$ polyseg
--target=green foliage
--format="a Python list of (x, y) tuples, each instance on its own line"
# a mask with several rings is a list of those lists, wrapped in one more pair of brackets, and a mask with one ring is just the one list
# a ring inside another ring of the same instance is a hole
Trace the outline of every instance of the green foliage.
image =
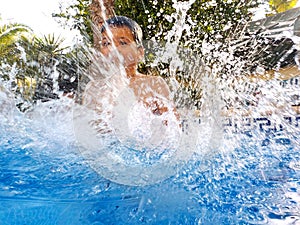
[(53, 35), (49, 35), (42, 38), (34, 37), (30, 39), (23, 38), (18, 42), (19, 48), (23, 53), (23, 56), (21, 57), (15, 62), (17, 66), (17, 71), (16, 78), (21, 78), (25, 76), (35, 78), (44, 78), (48, 76), (51, 72), (51, 68), (55, 65), (57, 60), (62, 56), (65, 49), (60, 47), (64, 39), (57, 38)]
[(53, 13), (52, 15), (53, 17), (58, 19), (61, 24), (67, 27), (70, 27), (70, 29), (74, 29), (78, 30), (83, 37), (87, 39), (87, 42), (92, 42), (92, 35), (91, 22), (89, 18), (89, 9), (90, 0), (77, 0), (72, 4), (65, 8), (61, 8), (59, 13)]
[(212, 1), (202, 0), (197, 0), (193, 5), (189, 11), (193, 22), (196, 23), (193, 33), (201, 39), (203, 39), (205, 35), (211, 38), (216, 34), (220, 34), (226, 37), (229, 31), (235, 30), (237, 26), (243, 25), (247, 23), (251, 20), (252, 15), (251, 10), (257, 7), (261, 4), (261, 0), (246, 0), (242, 1), (238, 0), (227, 1), (221, 0)]
[(5, 24), (0, 27), (0, 78), (11, 91), (15, 93), (17, 107), (22, 111), (25, 111), (29, 108), (38, 100), (46, 101), (50, 99), (58, 98), (58, 91), (65, 92), (73, 92), (77, 91), (77, 84), (80, 76), (84, 71), (88, 62), (88, 57), (81, 55), (86, 51), (80, 46), (75, 46), (71, 49), (63, 46), (64, 39), (56, 36), (53, 34), (41, 37), (41, 38), (34, 35), (29, 27), (21, 24)]
[(14, 23), (12, 24), (5, 24), (1, 26), (0, 27), (0, 54), (1, 64), (4, 63), (11, 63), (16, 61), (19, 57), (19, 52), (17, 48), (18, 42), (22, 39), (28, 38), (32, 36), (33, 35), (31, 29), (23, 24)]
[[(140, 25), (143, 31), (145, 40), (154, 40), (163, 44), (166, 42), (176, 42), (182, 47), (191, 49), (197, 53), (203, 40), (209, 41), (217, 38), (219, 42), (226, 39), (232, 32), (236, 33), (238, 28), (243, 28), (251, 19), (253, 10), (261, 4), (266, 2), (266, 0), (247, 0), (243, 1), (237, 0), (207, 0), (183, 1), (167, 0), (163, 1), (159, 0), (148, 1), (144, 0), (115, 0), (114, 9), (116, 15), (123, 15), (133, 19)], [(78, 29), (83, 36), (88, 36), (88, 40), (93, 41), (91, 26), (89, 19), (88, 5), (91, 1), (83, 0), (76, 0), (74, 4), (68, 7), (56, 16), (63, 20), (73, 23), (72, 28)], [(198, 84), (189, 76), (179, 71), (175, 71), (177, 77), (176, 78), (180, 84), (182, 90), (186, 90), (192, 99), (196, 100), (201, 98), (201, 91)], [(144, 73), (150, 73), (159, 75), (167, 78), (170, 73), (170, 66), (168, 62), (161, 62), (154, 68), (150, 68), (148, 64), (141, 64), (139, 70)], [(154, 59), (155, 55), (148, 54), (148, 62)], [(70, 10), (77, 12), (74, 14), (70, 14)]]
[(29, 38), (21, 38), (18, 42), (18, 47), (14, 50), (19, 52), (17, 60), (11, 62), (10, 68), (13, 68), (15, 81), (11, 79), (12, 85), (12, 89), (16, 94), (18, 107), (23, 111), (29, 107), (34, 101), (44, 96), (38, 95), (42, 90), (45, 96), (50, 97), (54, 97), (53, 90), (52, 79), (55, 66), (59, 63), (60, 59), (63, 55), (64, 48), (59, 47), (63, 40), (59, 38), (54, 37), (54, 35), (49, 35), (42, 38), (35, 37)]
[[(62, 46), (64, 39), (52, 35), (44, 36), (41, 38), (35, 36), (31, 33), (25, 32), (31, 30), (29, 28), (18, 25), (14, 26), (10, 24), (1, 27), (0, 39), (1, 43), (0, 53), (1, 55), (0, 76), (2, 80), (8, 82), (11, 86), (11, 90), (15, 92), (17, 105), (21, 111), (25, 111), (27, 109), (37, 100), (47, 100), (58, 97), (54, 90), (55, 89), (60, 90), (60, 80), (65, 80), (64, 86), (68, 83), (69, 87), (69, 91), (76, 89), (76, 85), (70, 84), (70, 80), (78, 68), (79, 64), (71, 54), (69, 49)], [(72, 51), (78, 51), (75, 47)], [(65, 76), (68, 75), (70, 79)], [(76, 79), (72, 78), (74, 82)]]
[(138, 1), (132, 0), (128, 0), (124, 1), (120, 0), (115, 0), (115, 9), (116, 15), (123, 15), (133, 19), (140, 25), (143, 31), (145, 39), (151, 39), (152, 37), (161, 36), (158, 35), (171, 29), (174, 21), (166, 19), (168, 18), (164, 15), (170, 15), (176, 11), (173, 7), (173, 3), (169, 0), (165, 1), (152, 1), (136, 0)]
[(14, 43), (21, 37), (31, 32), (31, 29), (28, 27), (22, 24), (12, 23), (14, 24), (4, 24), (4, 25), (0, 27), (0, 41), (1, 47), (6, 45), (10, 45)]
[[(187, 1), (177, 2), (173, 0), (160, 1), (156, 0), (152, 1), (138, 0), (115, 0), (115, 11), (116, 15), (124, 15), (133, 19), (141, 26), (143, 31), (145, 40), (153, 39), (162, 43), (178, 41), (182, 47), (189, 47), (196, 51), (201, 45), (202, 40), (207, 40), (221, 37), (221, 40), (225, 40), (228, 35), (240, 25), (242, 25), (249, 21), (252, 15), (251, 10), (261, 4), (263, 0), (247, 0), (243, 1), (235, 0), (203, 0)], [(84, 52), (75, 48), (67, 54), (63, 53), (66, 49), (61, 48), (62, 40), (55, 38), (54, 35), (41, 38), (21, 38), (18, 42), (18, 47), (15, 46), (8, 52), (16, 57), (6, 57), (11, 59), (10, 66), (14, 64), (17, 68), (16, 77), (24, 80), (26, 76), (36, 79), (38, 92), (34, 93), (33, 99), (39, 99), (49, 96), (53, 91), (53, 74), (56, 67), (63, 77), (68, 77), (67, 80), (60, 77), (61, 81), (66, 81), (63, 86), (65, 90), (69, 84), (68, 79), (74, 80), (74, 75), (78, 82), (78, 68), (88, 66), (86, 62), (79, 66), (78, 53), (75, 51)], [(73, 4), (65, 8), (61, 9), (60, 13), (54, 13), (53, 16), (72, 29), (77, 29), (87, 41), (86, 44), (92, 44), (92, 33), (89, 9), (90, 0), (75, 0)], [(178, 73), (178, 79), (189, 92), (193, 98), (198, 98), (200, 93), (195, 90), (195, 87), (189, 86), (192, 82), (182, 74)], [(165, 69), (170, 66), (165, 62), (150, 72), (165, 76), (169, 72)], [(148, 65), (143, 65), (139, 68), (144, 72), (150, 71)], [(68, 90), (73, 90), (75, 86), (71, 81), (71, 86)], [(183, 28), (182, 32), (178, 32), (177, 27)], [(180, 11), (180, 6), (187, 6)], [(24, 52), (26, 57), (21, 57)]]
[[(237, 0), (195, 0), (188, 11), (188, 14), (185, 20), (188, 25), (192, 26), (192, 32), (186, 36), (188, 40), (191, 34), (198, 37), (198, 40), (202, 40), (206, 36), (212, 37), (217, 33), (226, 34), (229, 29), (234, 29), (236, 26), (249, 21), (252, 15), (251, 10), (263, 3), (265, 0), (247, 0), (243, 1)], [(115, 0), (115, 11), (116, 15), (122, 15), (127, 16), (135, 20), (142, 28), (144, 33), (145, 39), (150, 39), (154, 37), (163, 40), (168, 31), (172, 28), (178, 17), (180, 17), (182, 12), (176, 12), (177, 7), (174, 4), (175, 1), (169, 0), (163, 1), (153, 0), (155, 1), (135, 0)], [(89, 18), (88, 6), (90, 2), (89, 0), (76, 0), (74, 4), (65, 9), (61, 9), (60, 13), (53, 15), (63, 21), (71, 23), (73, 29), (78, 29), (81, 34), (90, 37), (87, 39), (92, 40), (92, 35), (91, 26)], [(183, 2), (185, 5), (188, 1)]]
[[(258, 6), (263, 2), (260, 0), (247, 0), (243, 1), (237, 0), (226, 1), (222, 0), (195, 0), (195, 1), (188, 10), (187, 15), (184, 22), (191, 27), (191, 32), (187, 33), (187, 32), (184, 33), (185, 37), (181, 41), (186, 41), (192, 37), (197, 37), (197, 41), (203, 40), (204, 36), (213, 38), (217, 33), (222, 34), (226, 34), (229, 29), (233, 29), (237, 26), (250, 20), (252, 15), (251, 10)], [(182, 12), (178, 11), (176, 12), (177, 7), (172, 0), (161, 1), (127, 0), (126, 1), (116, 0), (115, 7), (116, 14), (125, 15), (137, 21), (141, 26), (144, 32), (146, 40), (153, 37), (157, 37), (163, 38), (173, 26), (176, 20), (180, 19)], [(189, 1), (186, 1), (185, 4)]]

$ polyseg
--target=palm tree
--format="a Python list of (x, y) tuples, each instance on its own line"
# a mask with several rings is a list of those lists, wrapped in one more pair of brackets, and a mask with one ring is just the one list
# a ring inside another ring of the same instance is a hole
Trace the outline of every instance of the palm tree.
[[(19, 108), (23, 107), (24, 103), (31, 103), (38, 99), (46, 97), (49, 98), (56, 98), (55, 94), (53, 94), (53, 77), (55, 66), (59, 64), (64, 56), (64, 52), (68, 47), (62, 47), (63, 39), (53, 35), (44, 36), (41, 38), (34, 36), (30, 28), (21, 24), (8, 24), (0, 27), (0, 78), (7, 81), (11, 84), (12, 91), (16, 93), (17, 101)], [(9, 74), (14, 71), (13, 77)]]
[(54, 81), (58, 79), (56, 71), (56, 67), (61, 63), (66, 51), (69, 47), (62, 47), (64, 39), (57, 36), (56, 38), (54, 34), (50, 34), (41, 38), (37, 37), (33, 37), (32, 39), (26, 39), (22, 38), (19, 42), (20, 48), (21, 46), (25, 54), (25, 58), (19, 58), (15, 63), (17, 66), (17, 72), (15, 76), (18, 81), (18, 84), (16, 90), (26, 101), (33, 102), (40, 99), (48, 100), (50, 98), (57, 98), (57, 96), (54, 92)]
[(1, 63), (3, 63), (2, 59), (8, 62), (12, 62), (16, 60), (17, 55), (16, 54), (16, 50), (17, 44), (20, 40), (25, 38), (25, 39), (29, 38), (33, 35), (31, 30), (28, 26), (21, 24), (15, 23), (11, 23), (13, 24), (5, 24), (1, 26), (0, 27), (0, 53)]

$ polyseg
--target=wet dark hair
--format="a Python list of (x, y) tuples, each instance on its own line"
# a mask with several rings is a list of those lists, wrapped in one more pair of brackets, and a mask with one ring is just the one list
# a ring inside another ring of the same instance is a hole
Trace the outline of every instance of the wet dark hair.
[(133, 35), (135, 41), (140, 48), (142, 45), (142, 40), (143, 36), (141, 27), (134, 21), (131, 19), (124, 16), (115, 16), (105, 21), (104, 25), (101, 28), (100, 32), (102, 33), (106, 31), (106, 30), (109, 26), (122, 27), (124, 26), (129, 28)]

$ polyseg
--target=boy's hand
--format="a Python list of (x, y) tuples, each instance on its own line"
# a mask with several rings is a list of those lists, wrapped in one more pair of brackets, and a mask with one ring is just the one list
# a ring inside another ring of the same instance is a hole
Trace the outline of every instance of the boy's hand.
[(155, 115), (161, 115), (166, 112), (168, 112), (168, 107), (164, 104), (162, 100), (158, 98), (152, 98), (144, 100), (144, 105), (151, 110), (151, 112)]

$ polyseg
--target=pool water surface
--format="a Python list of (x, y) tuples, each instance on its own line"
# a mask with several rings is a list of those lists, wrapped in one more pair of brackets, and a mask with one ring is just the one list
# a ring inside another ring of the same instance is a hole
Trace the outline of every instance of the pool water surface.
[(225, 137), (221, 147), (222, 151), (205, 158), (195, 154), (186, 165), (181, 168), (171, 177), (159, 183), (143, 186), (136, 186), (124, 185), (109, 181), (94, 171), (82, 156), (69, 126), (70, 118), (61, 116), (50, 120), (46, 119), (35, 122), (17, 114), (12, 121), (3, 118), (0, 129), (1, 134), (0, 149), (0, 220), (3, 225), (22, 224), (169, 224), (300, 224), (300, 146), (298, 142), (298, 131), (294, 128), (292, 134), (283, 129), (272, 131), (262, 131), (260, 126), (252, 132), (233, 132)]

